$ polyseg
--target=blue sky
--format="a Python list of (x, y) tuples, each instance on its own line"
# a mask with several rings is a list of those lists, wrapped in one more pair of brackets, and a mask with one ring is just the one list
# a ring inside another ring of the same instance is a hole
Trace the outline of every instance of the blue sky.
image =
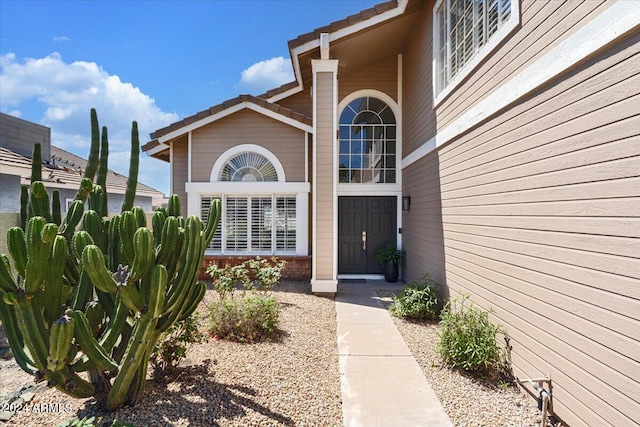
[[(287, 41), (307, 32), (375, 5), (382, 0), (360, 0), (168, 1), (64, 1), (0, 0), (0, 111), (51, 127), (53, 144), (84, 157), (88, 153), (90, 107), (97, 107), (100, 124), (108, 127), (110, 144), (110, 169), (127, 174), (131, 120), (138, 120), (142, 144), (149, 140), (149, 132), (242, 93), (258, 94), (293, 79)], [(142, 156), (139, 180), (168, 194), (169, 180), (168, 167), (166, 163)]]

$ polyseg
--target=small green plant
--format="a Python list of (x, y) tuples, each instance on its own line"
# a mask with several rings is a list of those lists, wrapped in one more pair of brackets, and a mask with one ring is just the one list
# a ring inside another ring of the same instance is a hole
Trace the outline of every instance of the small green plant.
[(241, 283), (243, 284), (249, 281), (246, 268), (245, 268), (244, 263), (237, 266), (231, 267), (228, 263), (223, 269), (214, 264), (209, 266), (206, 271), (212, 278), (214, 288), (222, 300), (230, 297), (232, 298), (237, 285)]
[(233, 341), (248, 342), (259, 341), (272, 335), (277, 329), (279, 321), (279, 312), (277, 303), (273, 297), (267, 297), (260, 295), (250, 294), (244, 298), (232, 299), (227, 299), (216, 301), (210, 305), (210, 334), (217, 339), (228, 339)]
[(383, 248), (376, 253), (374, 257), (375, 261), (381, 264), (386, 264), (384, 263), (391, 262), (402, 267), (405, 261), (406, 255), (406, 251), (397, 249), (395, 244), (388, 244)]
[(390, 312), (397, 317), (419, 320), (428, 320), (437, 318), (438, 304), (438, 300), (436, 292), (437, 287), (439, 286), (437, 282), (433, 281), (429, 275), (425, 274), (421, 280), (407, 284), (403, 288), (399, 294), (394, 298), (390, 308)]
[(245, 289), (248, 289), (258, 291), (267, 294), (278, 284), (282, 276), (282, 271), (286, 265), (286, 261), (277, 259), (276, 257), (270, 258), (272, 260), (262, 259), (258, 257), (244, 262), (243, 265), (248, 271), (249, 277), (254, 279), (245, 283)]
[(450, 365), (467, 371), (485, 374), (506, 370), (504, 352), (498, 344), (496, 338), (498, 334), (504, 334), (503, 328), (499, 325), (495, 325), (489, 320), (488, 312), (474, 306), (473, 302), (468, 302), (470, 295), (464, 296), (450, 300), (446, 305), (441, 314), (441, 329), (438, 335), (437, 348), (444, 361)]
[(154, 369), (154, 375), (160, 375), (166, 371), (177, 367), (181, 361), (185, 358), (188, 351), (194, 344), (203, 342), (206, 337), (199, 329), (200, 323), (200, 318), (197, 312), (195, 312), (185, 319), (172, 325), (160, 338), (154, 349), (150, 358), (150, 362)]

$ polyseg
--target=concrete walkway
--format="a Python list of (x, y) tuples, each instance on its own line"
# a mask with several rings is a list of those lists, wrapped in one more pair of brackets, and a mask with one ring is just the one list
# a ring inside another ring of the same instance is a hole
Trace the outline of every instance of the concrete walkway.
[(377, 290), (399, 290), (401, 285), (369, 280), (368, 283), (339, 283), (336, 299), (338, 345), (344, 426), (389, 426), (398, 427), (409, 426), (452, 427), (451, 422), (389, 315), (376, 295)]

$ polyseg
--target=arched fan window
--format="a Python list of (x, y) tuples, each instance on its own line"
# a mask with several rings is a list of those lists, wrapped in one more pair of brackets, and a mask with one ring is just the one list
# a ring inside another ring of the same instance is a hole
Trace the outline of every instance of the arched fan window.
[(272, 163), (263, 155), (253, 152), (244, 152), (236, 155), (227, 161), (220, 174), (219, 181), (241, 181), (245, 182), (268, 181), (278, 181), (278, 175), (276, 170)]

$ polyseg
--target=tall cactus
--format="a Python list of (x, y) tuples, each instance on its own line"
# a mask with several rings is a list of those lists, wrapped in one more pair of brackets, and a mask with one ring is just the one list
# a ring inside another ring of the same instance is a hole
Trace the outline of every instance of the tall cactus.
[[(99, 404), (110, 410), (136, 403), (144, 387), (149, 357), (162, 332), (192, 313), (204, 296), (205, 284), (197, 281), (205, 249), (212, 238), (220, 218), (220, 203), (213, 203), (206, 226), (195, 215), (186, 219), (180, 216), (179, 199), (174, 194), (170, 199), (170, 210), (160, 208), (153, 216), (152, 230), (147, 229), (145, 216), (140, 208), (127, 209), (111, 218), (106, 217), (105, 193), (108, 144), (104, 127), (102, 142), (96, 134), (97, 116), (92, 109), (92, 145), (86, 175), (64, 220), (60, 220), (57, 200), (51, 211), (42, 181), (33, 181), (30, 194), (24, 198), (25, 226), (10, 229), (7, 237), (13, 268), (7, 255), (0, 254), (0, 316), (15, 358), (22, 369), (35, 375), (36, 380), (46, 380), (49, 385), (77, 398), (94, 397)], [(132, 153), (131, 170), (126, 208), (133, 199), (137, 180), (138, 156)], [(132, 150), (139, 146), (135, 121), (132, 133)], [(84, 208), (87, 197), (89, 210)]]

